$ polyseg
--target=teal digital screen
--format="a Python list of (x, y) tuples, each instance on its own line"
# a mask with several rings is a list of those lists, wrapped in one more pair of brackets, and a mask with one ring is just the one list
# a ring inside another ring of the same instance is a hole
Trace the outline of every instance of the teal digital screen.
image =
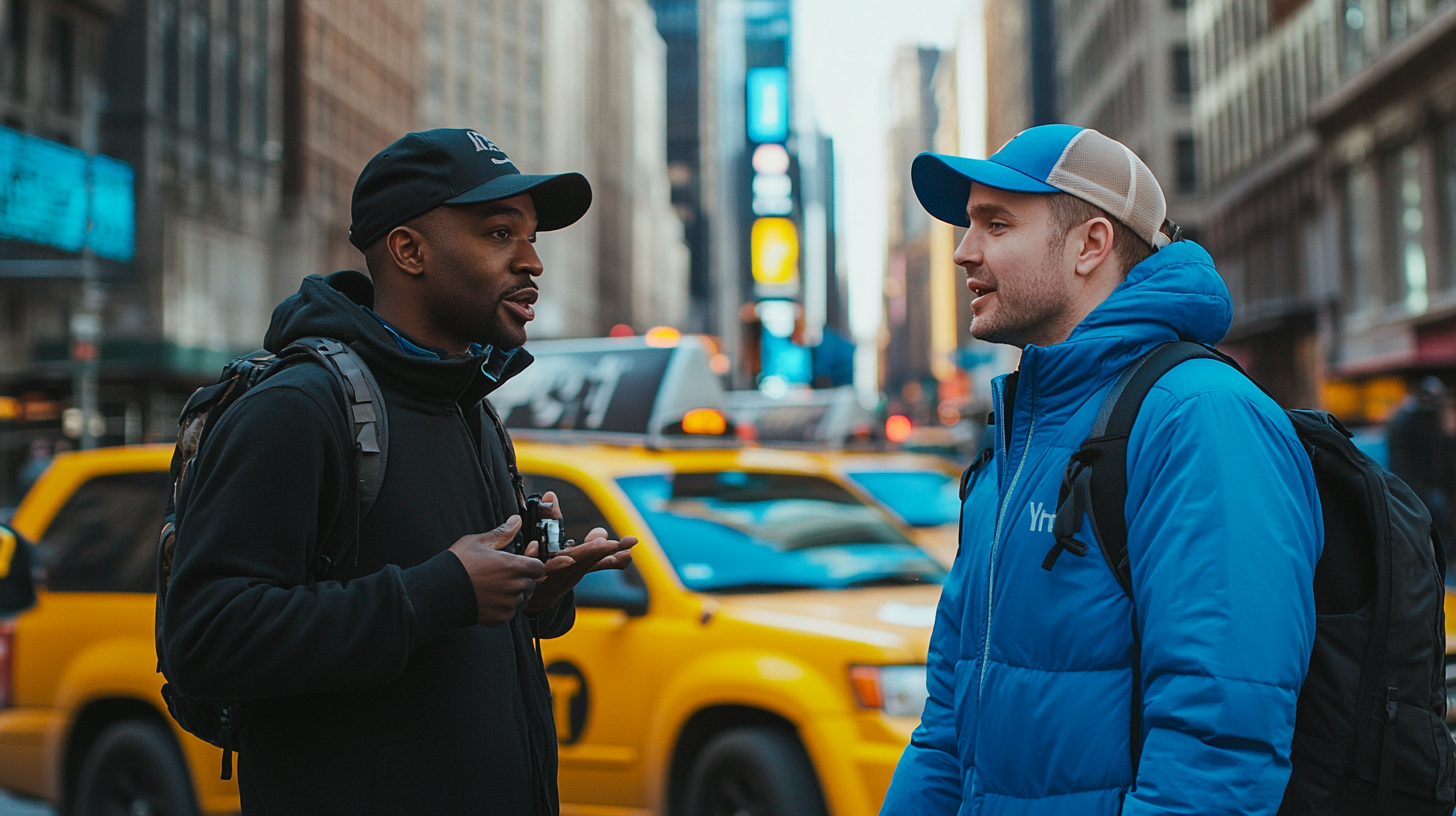
[(92, 158), (92, 174), (90, 194), (90, 226), (86, 243), (97, 255), (123, 262), (130, 261), (134, 255), (135, 223), (134, 171), (128, 163), (101, 154)]
[(781, 143), (787, 139), (789, 132), (789, 84), (788, 69), (780, 67), (750, 68), (746, 76), (747, 106), (747, 128), (749, 140), (755, 143)]
[(135, 225), (134, 172), (129, 164), (106, 156), (92, 156), (83, 151), (6, 128), (0, 128), (0, 238), (44, 245), (72, 253), (88, 247), (99, 256), (128, 263), (134, 255)]

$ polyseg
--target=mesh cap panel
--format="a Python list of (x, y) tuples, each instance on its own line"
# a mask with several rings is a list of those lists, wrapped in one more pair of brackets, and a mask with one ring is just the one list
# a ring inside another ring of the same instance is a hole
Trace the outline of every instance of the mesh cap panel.
[(1092, 129), (1085, 129), (1073, 137), (1046, 179), (1047, 183), (1101, 208), (1128, 227), (1155, 248), (1167, 243), (1167, 237), (1160, 231), (1166, 216), (1166, 202), (1161, 188), (1149, 168), (1126, 146)]

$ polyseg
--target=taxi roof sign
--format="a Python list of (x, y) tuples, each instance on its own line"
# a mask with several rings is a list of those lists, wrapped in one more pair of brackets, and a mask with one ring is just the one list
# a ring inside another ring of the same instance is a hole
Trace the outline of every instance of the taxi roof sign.
[(710, 349), (699, 337), (684, 335), (670, 347), (638, 337), (532, 341), (526, 345), (536, 361), (488, 397), (514, 436), (559, 441), (565, 439), (679, 447), (736, 443), (731, 423), (725, 423), (720, 435), (705, 435), (697, 427), (684, 431), (684, 418), (692, 411), (705, 409), (728, 415), (723, 389), (709, 367)]

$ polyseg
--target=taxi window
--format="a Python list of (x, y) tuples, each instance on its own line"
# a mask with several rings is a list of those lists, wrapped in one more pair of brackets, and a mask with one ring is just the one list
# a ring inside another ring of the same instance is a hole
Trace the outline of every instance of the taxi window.
[(632, 476), (617, 481), (641, 514), (687, 588), (707, 592), (741, 592), (804, 589), (839, 589), (866, 586), (943, 582), (944, 569), (902, 535), (880, 512), (860, 502), (851, 492), (827, 479), (811, 475), (741, 471), (726, 471)]
[(908, 524), (915, 527), (927, 527), (953, 524), (958, 521), (960, 508), (958, 480), (942, 472), (925, 470), (908, 470), (886, 471), (847, 472), (848, 477), (865, 489), (871, 496), (897, 514)]
[(155, 592), (156, 548), (171, 486), (170, 473), (163, 471), (98, 476), (84, 483), (65, 503), (39, 543), (38, 553), (46, 572), (48, 589), (55, 591)]

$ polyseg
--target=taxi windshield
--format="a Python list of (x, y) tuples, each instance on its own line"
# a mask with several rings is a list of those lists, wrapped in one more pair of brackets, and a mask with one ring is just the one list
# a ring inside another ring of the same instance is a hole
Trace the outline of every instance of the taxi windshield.
[(799, 589), (836, 589), (907, 584), (941, 584), (945, 571), (874, 509), (865, 505), (839, 484), (817, 476), (771, 472), (721, 471), (623, 477), (617, 480), (652, 531), (686, 588), (707, 592), (757, 592)]
[(875, 470), (850, 472), (845, 474), (876, 499), (898, 515), (908, 524), (914, 527), (931, 527), (957, 523), (960, 509), (958, 480), (944, 472), (929, 470)]

